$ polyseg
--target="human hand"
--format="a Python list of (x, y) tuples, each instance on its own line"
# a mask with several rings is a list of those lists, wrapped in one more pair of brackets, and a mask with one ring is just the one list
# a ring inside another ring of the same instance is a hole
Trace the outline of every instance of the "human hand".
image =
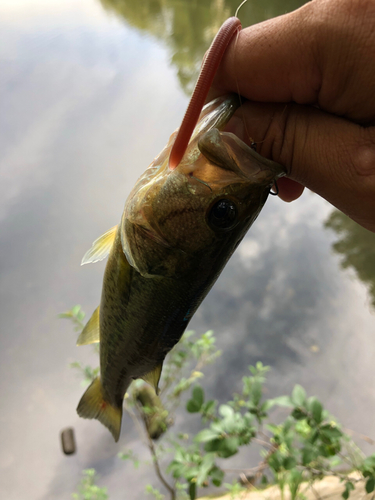
[(305, 186), (322, 196), (361, 225), (375, 232), (375, 2), (371, 0), (314, 0), (296, 11), (242, 30), (227, 50), (214, 81), (210, 98), (228, 92), (238, 92), (247, 99), (230, 122), (229, 129), (247, 143), (255, 141), (260, 154), (286, 166), (289, 177), (278, 180), (279, 196), (286, 201), (292, 201), (301, 195)]

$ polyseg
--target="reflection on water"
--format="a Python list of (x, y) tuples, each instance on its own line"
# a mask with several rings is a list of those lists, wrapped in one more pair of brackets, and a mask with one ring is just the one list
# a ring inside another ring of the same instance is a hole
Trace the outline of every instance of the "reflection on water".
[(359, 279), (367, 285), (372, 299), (372, 304), (375, 308), (375, 234), (362, 227), (338, 210), (334, 210), (325, 223), (325, 226), (335, 231), (339, 239), (332, 245), (333, 250), (337, 253), (342, 256), (341, 265), (343, 269), (352, 268), (356, 273)]
[[(227, 18), (234, 15), (241, 1), (237, 0), (202, 0), (193, 2), (189, 1), (163, 0), (145, 0), (141, 2), (135, 2), (131, 0), (99, 0), (104, 8), (122, 17), (132, 26), (163, 41), (168, 48), (171, 64), (177, 68), (177, 72), (180, 83), (185, 92), (190, 95), (197, 77), (203, 56), (221, 25)], [(293, 10), (304, 4), (306, 0), (275, 0), (271, 1), (255, 0), (246, 3), (239, 12), (239, 16), (244, 27), (248, 26)]]
[[(66, 500), (75, 489), (83, 468), (95, 467), (101, 475), (101, 485), (108, 486), (111, 499), (144, 500), (144, 483), (155, 480), (147, 468), (135, 471), (116, 457), (118, 452), (131, 447), (140, 458), (149, 458), (129, 419), (124, 422), (121, 441), (117, 446), (106, 429), (96, 422), (79, 419), (74, 410), (83, 392), (78, 379), (68, 365), (72, 360), (96, 364), (90, 349), (75, 347), (75, 334), (56, 316), (78, 302), (89, 315), (99, 303), (104, 263), (79, 268), (80, 260), (95, 238), (118, 222), (126, 198), (136, 180), (163, 146), (185, 111), (188, 97), (181, 92), (181, 83), (189, 90), (204, 52), (224, 15), (234, 14), (237, 3), (206, 1), (105, 2), (106, 10), (98, 0), (9, 0), (0, 3), (0, 99), (2, 103), (0, 126), (0, 313), (1, 317), (0, 358), (1, 397), (0, 428), (0, 491), (6, 500)], [(212, 327), (223, 355), (217, 364), (211, 366), (204, 383), (207, 395), (227, 399), (239, 386), (248, 364), (260, 360), (272, 366), (268, 387), (272, 395), (288, 392), (297, 381), (318, 397), (347, 427), (375, 437), (373, 374), (375, 354), (374, 317), (368, 309), (365, 286), (340, 268), (339, 255), (354, 262), (360, 276), (373, 276), (370, 263), (360, 266), (360, 254), (373, 255), (373, 248), (359, 245), (346, 254), (331, 254), (334, 233), (322, 228), (333, 207), (309, 192), (291, 205), (272, 197), (190, 324), (199, 334)], [(300, 1), (249, 0), (240, 13), (244, 25), (299, 7)], [(66, 426), (75, 427), (78, 453), (68, 458), (60, 451), (59, 432)], [(188, 432), (197, 425), (182, 412), (177, 416), (176, 431)], [(338, 238), (347, 240), (351, 231), (344, 229)], [(362, 238), (353, 232), (354, 244)]]

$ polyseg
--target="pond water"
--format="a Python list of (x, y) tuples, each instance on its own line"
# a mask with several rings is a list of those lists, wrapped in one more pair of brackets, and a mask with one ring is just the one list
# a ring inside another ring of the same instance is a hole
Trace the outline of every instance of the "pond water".
[[(107, 486), (111, 498), (143, 499), (145, 482), (158, 483), (148, 468), (135, 469), (117, 458), (117, 452), (130, 447), (143, 458), (148, 456), (129, 421), (124, 421), (121, 440), (116, 445), (107, 430), (96, 422), (79, 419), (74, 410), (83, 391), (78, 375), (67, 366), (74, 360), (96, 363), (91, 349), (75, 347), (76, 335), (69, 324), (56, 316), (79, 302), (89, 315), (99, 302), (104, 263), (80, 268), (80, 259), (94, 239), (119, 221), (128, 192), (180, 122), (203, 55), (222, 21), (234, 13), (238, 2), (224, 0), (186, 1), (153, 0), (138, 2), (122, 0), (2, 0), (0, 7), (0, 81), (1, 103), (0, 126), (0, 214), (1, 408), (0, 491), (7, 500), (57, 500), (70, 498), (84, 468), (95, 467), (101, 475), (99, 484)], [(272, 396), (287, 393), (298, 382), (312, 395), (316, 395), (346, 428), (375, 437), (374, 330), (375, 276), (374, 235), (360, 228), (319, 197), (309, 192), (291, 205), (272, 197), (190, 324), (199, 333), (213, 328), (223, 355), (208, 371), (203, 385), (209, 397), (227, 400), (239, 387), (248, 365), (259, 360), (272, 367), (267, 388)], [(240, 16), (245, 26), (296, 8), (304, 2), (253, 0), (244, 7)], [(66, 425), (76, 428), (78, 454), (67, 458), (60, 450), (59, 431)], [(196, 424), (181, 412), (177, 417), (178, 430), (193, 429)]]

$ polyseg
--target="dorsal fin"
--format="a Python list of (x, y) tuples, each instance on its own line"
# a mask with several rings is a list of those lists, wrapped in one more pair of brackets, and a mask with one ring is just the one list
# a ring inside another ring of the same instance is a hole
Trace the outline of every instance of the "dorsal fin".
[(158, 385), (160, 378), (162, 370), (163, 362), (161, 362), (155, 369), (141, 377), (142, 379), (153, 387), (157, 395), (159, 394), (159, 390)]
[(114, 241), (116, 235), (117, 225), (106, 232), (93, 242), (92, 246), (85, 254), (82, 259), (81, 264), (82, 265), (90, 263), (94, 263), (103, 260), (108, 255), (110, 251)]
[(100, 342), (99, 314), (99, 310), (100, 306), (98, 306), (95, 310), (90, 319), (79, 336), (77, 342), (76, 346), (86, 345), (94, 343)]

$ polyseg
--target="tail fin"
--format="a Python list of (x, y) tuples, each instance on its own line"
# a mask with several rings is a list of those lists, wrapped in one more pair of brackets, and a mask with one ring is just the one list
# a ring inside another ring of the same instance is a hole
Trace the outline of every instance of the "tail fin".
[(100, 378), (96, 377), (82, 397), (78, 405), (77, 410), (78, 415), (83, 418), (96, 419), (100, 421), (103, 425), (107, 427), (112, 434), (116, 442), (119, 440), (122, 416), (122, 406), (118, 408), (111, 405), (111, 404), (104, 400), (102, 393), (102, 388)]

